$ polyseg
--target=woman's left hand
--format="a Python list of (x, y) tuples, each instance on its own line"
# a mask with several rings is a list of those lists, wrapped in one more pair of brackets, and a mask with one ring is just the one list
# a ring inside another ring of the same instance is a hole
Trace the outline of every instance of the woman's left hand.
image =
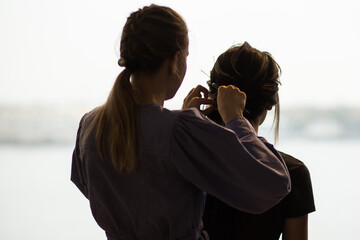
[[(208, 90), (204, 87), (200, 85), (196, 86), (198, 87), (192, 89), (184, 100), (182, 108), (183, 110), (189, 108), (195, 107), (196, 108), (205, 115), (207, 115), (215, 109), (216, 109), (216, 102), (210, 99), (208, 99)], [(210, 106), (203, 110), (199, 109), (201, 105), (210, 105)]]

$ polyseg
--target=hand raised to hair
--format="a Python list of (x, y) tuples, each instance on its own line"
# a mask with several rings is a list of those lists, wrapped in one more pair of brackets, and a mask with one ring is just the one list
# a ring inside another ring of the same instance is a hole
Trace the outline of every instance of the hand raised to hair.
[[(198, 87), (192, 89), (188, 94), (186, 98), (184, 99), (182, 109), (185, 109), (194, 107), (196, 108), (205, 115), (209, 114), (209, 113), (215, 109), (216, 109), (216, 102), (212, 100), (208, 99), (208, 90), (204, 87), (200, 85), (196, 86)], [(201, 110), (200, 107), (202, 105), (210, 105), (209, 107), (204, 110)], [(201, 94), (201, 93), (203, 93), (203, 98)]]
[(221, 86), (218, 88), (217, 103), (218, 110), (222, 118), (224, 123), (226, 123), (231, 120), (237, 117), (243, 117), (243, 112), (245, 107), (246, 101), (246, 95), (244, 92), (240, 91), (240, 89), (232, 85), (228, 85), (230, 86)]

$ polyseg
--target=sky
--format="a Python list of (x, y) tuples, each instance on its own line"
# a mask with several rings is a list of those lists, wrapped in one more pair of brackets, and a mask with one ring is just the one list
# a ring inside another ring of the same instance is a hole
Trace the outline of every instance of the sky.
[(258, 50), (270, 52), (282, 68), (280, 95), (281, 106), (287, 108), (298, 106), (318, 106), (326, 108), (337, 106), (360, 106), (359, 84), (360, 78), (360, 26), (360, 1), (352, 0), (335, 1), (313, 0), (296, 1), (280, 0), (271, 1), (263, 0), (241, 1), (236, 0), (210, 1), (168, 1), (70, 0), (0, 0), (0, 104), (25, 104), (71, 105), (84, 104), (88, 106), (95, 106), (105, 101), (116, 77), (122, 69), (117, 65), (119, 44), (122, 29), (129, 14), (139, 8), (152, 3), (169, 6), (181, 14), (187, 23), (189, 30), (190, 45), (188, 60), (188, 69), (183, 83), (175, 97), (164, 104), (171, 109), (180, 108), (183, 100), (189, 90), (199, 84), (205, 85), (210, 71), (217, 57), (232, 45), (247, 41)]

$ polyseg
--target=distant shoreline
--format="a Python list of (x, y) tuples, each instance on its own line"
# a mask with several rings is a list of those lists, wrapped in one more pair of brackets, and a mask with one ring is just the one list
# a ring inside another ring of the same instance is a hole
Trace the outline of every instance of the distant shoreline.
[[(65, 145), (74, 144), (79, 121), (84, 113), (90, 110), (85, 106), (81, 105), (54, 107), (43, 105), (10, 105), (5, 106), (0, 104), (0, 145), (9, 144), (15, 145), (19, 144), (28, 145)], [(355, 140), (360, 139), (360, 108), (338, 107), (327, 109), (312, 107), (299, 107), (301, 108), (283, 109), (281, 112), (279, 140), (283, 140), (300, 138), (313, 141), (322, 140)], [(260, 128), (260, 134), (271, 141), (271, 136), (272, 118), (270, 113), (263, 125)]]

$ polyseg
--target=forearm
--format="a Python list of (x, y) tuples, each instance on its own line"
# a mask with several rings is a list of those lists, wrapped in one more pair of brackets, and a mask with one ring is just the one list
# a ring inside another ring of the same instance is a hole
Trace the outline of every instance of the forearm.
[[(171, 153), (171, 158), (180, 174), (197, 187), (220, 199), (236, 209), (243, 211), (253, 213), (261, 213), (269, 209), (281, 200), (290, 191), (290, 179), (286, 167), (283, 163), (282, 159), (274, 149), (257, 137), (253, 129), (247, 121), (243, 118), (231, 120), (227, 125), (227, 130), (206, 118), (197, 111), (191, 110), (181, 112), (178, 121), (184, 123), (175, 125), (174, 132), (173, 147)], [(185, 118), (193, 116), (187, 120), (185, 125)]]
[(308, 238), (308, 216), (306, 213), (306, 215), (298, 217), (292, 218), (286, 218), (284, 222), (283, 234), (282, 235), (282, 240), (307, 240)]

